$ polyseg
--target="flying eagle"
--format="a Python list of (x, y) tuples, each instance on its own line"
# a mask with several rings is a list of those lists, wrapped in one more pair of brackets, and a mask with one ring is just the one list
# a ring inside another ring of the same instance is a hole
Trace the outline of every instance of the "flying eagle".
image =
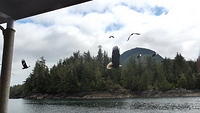
[(139, 54), (138, 53), (137, 58), (140, 58), (142, 55), (143, 54)]
[(113, 36), (109, 36), (109, 38), (116, 38)]
[(130, 37), (135, 34), (136, 35), (140, 35), (140, 33), (133, 33), (128, 37), (127, 41), (129, 41)]
[(22, 59), (22, 62), (21, 60), (23, 68), (21, 69), (26, 69), (30, 67), (29, 65), (28, 67), (24, 59)]
[(118, 47), (119, 46), (114, 46), (112, 52), (112, 62), (111, 62), (107, 65), (107, 69), (118, 68), (122, 65), (119, 65), (120, 63), (120, 51)]

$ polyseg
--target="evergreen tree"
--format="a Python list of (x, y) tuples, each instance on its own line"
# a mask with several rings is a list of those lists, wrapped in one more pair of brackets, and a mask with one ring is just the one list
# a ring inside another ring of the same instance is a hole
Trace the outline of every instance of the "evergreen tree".
[(152, 57), (134, 58), (135, 57), (130, 58), (128, 62), (118, 69), (107, 70), (106, 66), (111, 60), (105, 51), (103, 52), (101, 46), (99, 48), (97, 56), (93, 57), (91, 56), (89, 51), (82, 54), (78, 51), (73, 53), (71, 57), (61, 60), (49, 70), (45, 63), (45, 59), (42, 57), (38, 60), (37, 60), (34, 68), (32, 72), (26, 80), (22, 86), (17, 86), (13, 87), (12, 92), (13, 96), (16, 95), (29, 95), (37, 93), (64, 94), (68, 94), (81, 92), (100, 91), (116, 91), (122, 88), (133, 91), (157, 90), (161, 90), (163, 91), (175, 88), (200, 89), (200, 75), (197, 71), (197, 62), (191, 61), (186, 61), (181, 54), (177, 54), (174, 60), (166, 58), (160, 63), (151, 58)]
[(103, 57), (102, 46), (100, 45), (98, 46), (99, 48), (97, 56), (97, 61), (101, 64), (103, 64)]
[(173, 66), (174, 70), (173, 68), (174, 79), (176, 86), (178, 85), (177, 82), (180, 78), (182, 74), (184, 74), (185, 71), (187, 71), (186, 62), (183, 56), (182, 55), (177, 53), (177, 54), (174, 60)]
[(45, 60), (42, 56), (41, 59), (37, 61), (33, 70), (33, 71), (28, 78), (27, 78), (25, 83), (25, 87), (28, 92), (35, 93), (46, 93), (49, 85), (49, 72), (48, 68), (45, 64)]

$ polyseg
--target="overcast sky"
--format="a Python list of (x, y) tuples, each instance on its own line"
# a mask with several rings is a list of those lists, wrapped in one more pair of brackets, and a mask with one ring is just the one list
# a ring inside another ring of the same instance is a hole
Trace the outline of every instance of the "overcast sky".
[[(103, 50), (107, 51), (109, 56), (111, 56), (112, 47), (116, 45), (120, 47), (121, 54), (122, 53), (127, 50), (137, 47), (148, 48), (154, 50), (163, 57), (174, 58), (177, 52), (181, 53), (187, 60), (196, 60), (200, 51), (200, 9), (198, 0), (93, 0), (93, 1), (78, 5), (62, 9), (39, 15), (16, 21), (15, 26), (16, 33), (15, 38), (12, 75), (11, 85), (22, 84), (32, 71), (36, 61), (42, 56), (46, 59), (46, 63), (50, 68), (53, 64), (57, 64), (58, 60), (71, 56), (74, 52), (79, 50), (82, 52), (89, 50), (92, 55), (97, 55), (98, 45), (102, 45)], [(31, 67), (26, 70), (22, 70), (21, 59), (25, 59)], [(140, 36), (134, 36), (128, 41), (126, 41), (129, 35), (134, 32), (142, 33)], [(3, 40), (1, 33), (0, 36), (0, 51), (2, 55)], [(108, 39), (112, 34), (116, 39)]]

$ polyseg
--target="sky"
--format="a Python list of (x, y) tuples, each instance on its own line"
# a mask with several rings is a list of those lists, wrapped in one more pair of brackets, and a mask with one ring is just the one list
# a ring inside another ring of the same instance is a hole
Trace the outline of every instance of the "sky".
[[(50, 68), (60, 60), (71, 56), (75, 52), (80, 51), (81, 53), (90, 51), (93, 56), (97, 55), (98, 47), (100, 44), (104, 50), (111, 56), (112, 47), (117, 45), (120, 49), (121, 54), (127, 50), (137, 47), (147, 48), (155, 51), (163, 57), (172, 58), (176, 56), (177, 52), (182, 54), (187, 60), (196, 60), (200, 52), (200, 14), (199, 0), (94, 0), (89, 2), (53, 11), (19, 20), (15, 21), (15, 31), (16, 29), (15, 38), (12, 71), (11, 85), (22, 84), (33, 70), (36, 61), (43, 56), (46, 60), (46, 65)], [(22, 70), (21, 60), (24, 59), (31, 67), (25, 70)], [(140, 33), (140, 36), (133, 35), (129, 41), (127, 41), (128, 37), (132, 33)], [(2, 54), (3, 46), (3, 40), (0, 40), (0, 54)], [(107, 38), (111, 35), (115, 37), (114, 39)], [(1, 32), (0, 34), (0, 38), (3, 39)]]

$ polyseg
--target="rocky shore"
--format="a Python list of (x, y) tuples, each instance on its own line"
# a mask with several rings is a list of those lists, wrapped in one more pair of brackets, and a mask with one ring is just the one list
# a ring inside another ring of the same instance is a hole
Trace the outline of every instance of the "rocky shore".
[(56, 95), (50, 94), (38, 94), (40, 93), (30, 95), (30, 96), (23, 97), (19, 97), (19, 98), (32, 99), (110, 99), (127, 98), (152, 98), (169, 97), (191, 97), (200, 96), (200, 90), (194, 90), (178, 89), (174, 89), (172, 90), (164, 91), (148, 90), (150, 91), (134, 92), (127, 91), (119, 92), (106, 92), (99, 91), (89, 92), (85, 92), (73, 94), (54, 94)]

